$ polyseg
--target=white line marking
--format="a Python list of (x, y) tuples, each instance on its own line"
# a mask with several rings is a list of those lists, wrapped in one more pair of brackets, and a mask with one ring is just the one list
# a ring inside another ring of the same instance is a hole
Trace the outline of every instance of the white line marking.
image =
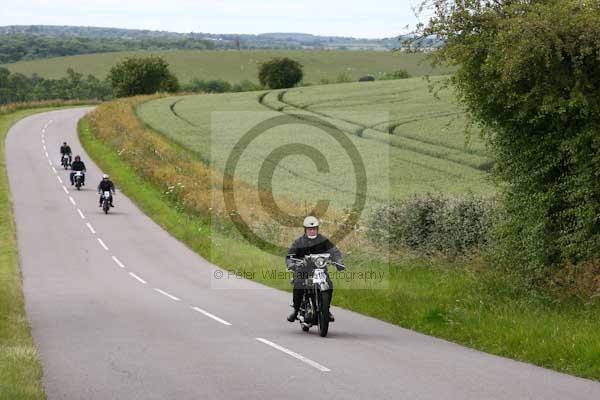
[(76, 203), (74, 199), (70, 196), (69, 197), (70, 202), (74, 205), (76, 205)]
[(56, 175), (57, 171), (55, 167), (52, 167), (53, 172), (54, 172)]
[(69, 192), (66, 187), (66, 186), (63, 185), (62, 187), (65, 193), (68, 194), (69, 194)]
[(331, 370), (324, 366), (299, 354), (281, 346), (262, 338), (255, 338), (259, 341), (274, 348), (283, 352), (299, 360), (304, 362), (317, 369), (323, 372), (330, 372)]
[(182, 300), (166, 292), (161, 290), (162, 289), (155, 288), (154, 290), (162, 294), (167, 297), (171, 298), (171, 299), (176, 301), (180, 301)]
[(48, 158), (49, 165), (52, 166), (52, 161), (49, 159)]
[(57, 176), (57, 179), (62, 186), (63, 182), (61, 178), (62, 177)]
[(45, 150), (45, 155), (48, 159), (49, 155), (47, 151), (46, 152)]
[(90, 223), (86, 223), (86, 224), (92, 233), (93, 234), (97, 233), (96, 232)]
[(78, 207), (77, 211), (79, 214), (81, 218), (81, 219), (85, 219), (85, 216), (79, 208)]
[(135, 274), (131, 272), (129, 272), (130, 277), (131, 276), (135, 279), (144, 284), (148, 283), (147, 282)]
[(113, 261), (121, 268), (127, 268), (114, 256), (112, 256)]
[(233, 325), (232, 324), (208, 312), (197, 307), (190, 307), (194, 310), (205, 315), (206, 316), (213, 319), (218, 322), (225, 325), (229, 326)]
[(43, 133), (44, 135), (47, 125), (42, 129), (42, 136), (44, 136)]
[(47, 149), (46, 145), (43, 145), (44, 152), (45, 151), (47, 151)]
[(103, 242), (101, 238), (97, 238), (98, 241), (103, 248), (108, 251), (109, 250), (105, 243)]

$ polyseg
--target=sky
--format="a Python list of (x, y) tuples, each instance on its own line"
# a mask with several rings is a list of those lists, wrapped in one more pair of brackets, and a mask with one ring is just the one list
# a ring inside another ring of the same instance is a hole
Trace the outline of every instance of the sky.
[(0, 25), (70, 25), (159, 30), (179, 32), (232, 33), (301, 32), (319, 35), (348, 36), (367, 38), (393, 37), (407, 32), (407, 25), (414, 27), (417, 21), (413, 9), (421, 0), (305, 0), (299, 1), (279, 0), (117, 0), (0, 0), (4, 3), (0, 8)]

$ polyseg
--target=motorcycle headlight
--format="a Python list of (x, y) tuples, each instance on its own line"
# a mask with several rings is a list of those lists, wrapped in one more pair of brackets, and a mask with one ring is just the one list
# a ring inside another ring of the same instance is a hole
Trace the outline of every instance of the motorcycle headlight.
[(320, 257), (315, 260), (315, 265), (319, 268), (321, 268), (325, 266), (325, 259), (322, 257)]

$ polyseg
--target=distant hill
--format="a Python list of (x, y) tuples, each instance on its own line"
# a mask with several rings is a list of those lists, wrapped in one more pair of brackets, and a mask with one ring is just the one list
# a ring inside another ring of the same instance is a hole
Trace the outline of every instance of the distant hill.
[[(0, 26), (0, 63), (7, 63), (44, 58), (118, 51), (192, 49), (198, 50), (211, 49), (279, 49), (349, 50), (389, 51), (401, 45), (402, 37), (375, 39), (368, 39), (332, 36), (321, 36), (302, 33), (267, 33), (255, 35), (242, 34), (180, 33), (174, 32), (130, 29), (74, 26), (31, 25), (17, 26)], [(424, 45), (430, 47), (436, 45), (440, 42), (434, 40)]]

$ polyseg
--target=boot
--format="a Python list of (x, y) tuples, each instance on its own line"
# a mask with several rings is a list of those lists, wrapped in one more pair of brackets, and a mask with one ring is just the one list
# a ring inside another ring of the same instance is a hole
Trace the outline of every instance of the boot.
[(332, 313), (330, 311), (329, 314), (329, 322), (334, 322), (335, 320), (335, 319)]
[(293, 322), (297, 319), (298, 311), (299, 310), (294, 310), (287, 318), (287, 319), (289, 322)]

